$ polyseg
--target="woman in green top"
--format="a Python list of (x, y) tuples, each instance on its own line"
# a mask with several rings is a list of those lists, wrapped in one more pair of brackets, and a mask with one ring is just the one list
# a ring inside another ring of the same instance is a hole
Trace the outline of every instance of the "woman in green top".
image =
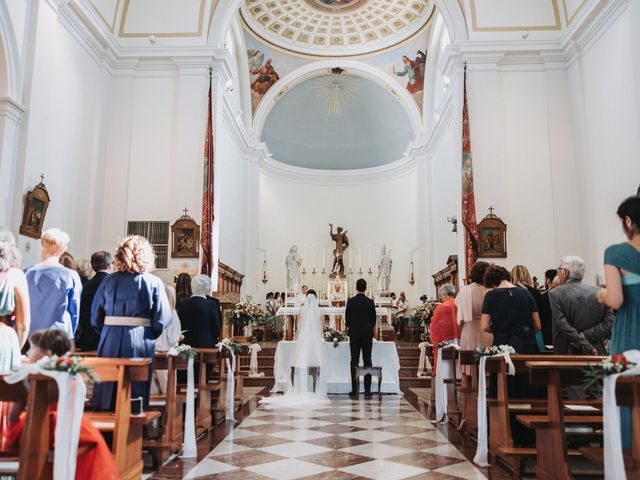
[[(623, 229), (629, 242), (613, 245), (607, 248), (604, 255), (604, 264), (606, 288), (598, 291), (598, 300), (604, 303), (617, 311), (613, 327), (610, 348), (611, 355), (633, 349), (640, 349), (640, 196), (627, 198), (619, 207), (617, 213), (621, 220)], [(623, 448), (631, 448), (631, 421), (629, 408), (623, 408), (621, 412), (621, 420), (623, 443)]]

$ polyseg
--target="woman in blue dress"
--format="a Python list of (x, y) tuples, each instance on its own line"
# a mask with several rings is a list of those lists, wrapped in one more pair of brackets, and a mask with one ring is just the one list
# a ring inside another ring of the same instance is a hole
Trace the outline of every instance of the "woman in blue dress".
[[(115, 254), (116, 272), (106, 277), (98, 289), (92, 306), (91, 323), (101, 334), (97, 352), (98, 357), (137, 358), (153, 358), (156, 340), (171, 321), (172, 313), (162, 280), (150, 273), (154, 268), (155, 256), (152, 245), (142, 236), (129, 236), (122, 241)], [(95, 385), (92, 405), (101, 410), (114, 410), (114, 385), (111, 381)], [(132, 398), (143, 397), (144, 406), (148, 406), (151, 376), (150, 372), (149, 381), (132, 383)]]
[[(633, 349), (640, 349), (640, 196), (627, 198), (619, 207), (617, 213), (621, 220), (623, 229), (629, 242), (613, 245), (607, 248), (604, 255), (604, 265), (606, 288), (599, 291), (597, 296), (599, 300), (617, 311), (613, 326), (610, 348), (610, 355)], [(622, 408), (621, 413), (621, 420), (623, 443), (623, 448), (631, 448), (631, 413), (629, 408)]]

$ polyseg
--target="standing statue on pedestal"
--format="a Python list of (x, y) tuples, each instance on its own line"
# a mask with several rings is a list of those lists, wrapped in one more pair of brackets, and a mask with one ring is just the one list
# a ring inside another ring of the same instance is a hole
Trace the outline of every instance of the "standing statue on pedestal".
[(286, 283), (287, 291), (298, 291), (300, 287), (300, 268), (302, 264), (302, 260), (297, 251), (297, 246), (293, 245), (290, 249), (285, 261), (287, 270), (287, 281)]
[(343, 231), (342, 227), (337, 227), (337, 233), (333, 234), (333, 225), (329, 223), (330, 229), (330, 237), (335, 243), (335, 247), (333, 251), (334, 260), (330, 276), (330, 278), (341, 277), (345, 277), (344, 272), (345, 268), (343, 260), (344, 254), (349, 245), (349, 243), (346, 230)]
[(377, 283), (379, 292), (389, 292), (391, 274), (392, 264), (390, 253), (387, 249), (386, 245), (383, 245), (381, 251), (380, 256), (378, 262), (377, 279)]

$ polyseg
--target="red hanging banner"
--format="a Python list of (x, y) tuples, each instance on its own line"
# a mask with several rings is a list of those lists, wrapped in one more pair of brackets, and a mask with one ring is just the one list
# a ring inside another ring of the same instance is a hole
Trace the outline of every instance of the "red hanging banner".
[(202, 204), (202, 223), (200, 244), (202, 252), (201, 273), (206, 275), (211, 276), (213, 269), (213, 244), (212, 240), (214, 216), (214, 155), (213, 132), (212, 105), (212, 88), (211, 69), (209, 75), (208, 108), (208, 115), (206, 132), (205, 136), (204, 157), (203, 195)]

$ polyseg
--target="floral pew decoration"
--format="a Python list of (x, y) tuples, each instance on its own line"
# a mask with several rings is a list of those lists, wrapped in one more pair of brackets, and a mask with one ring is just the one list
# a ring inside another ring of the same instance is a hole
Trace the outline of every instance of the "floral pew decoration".
[(488, 434), (486, 396), (487, 389), (486, 384), (486, 361), (488, 357), (503, 357), (508, 367), (507, 375), (515, 375), (515, 367), (509, 356), (516, 353), (512, 346), (506, 345), (486, 347), (477, 347), (474, 351), (474, 356), (479, 359), (478, 390), (477, 411), (478, 433), (478, 441), (476, 453), (474, 457), (473, 462), (480, 466), (489, 466), (488, 459)]
[(54, 355), (44, 357), (34, 364), (24, 364), (15, 372), (4, 378), (6, 383), (14, 384), (23, 380), (31, 374), (39, 374), (53, 378), (56, 382), (58, 387), (57, 418), (54, 437), (55, 441), (53, 475), (53, 480), (65, 480), (75, 477), (81, 423), (84, 410), (85, 397), (87, 389), (81, 374), (85, 375), (93, 381), (99, 381), (90, 368), (82, 365), (78, 357), (70, 356), (58, 357)]
[(197, 350), (186, 344), (181, 344), (169, 350), (168, 355), (175, 356), (179, 356), (188, 360), (187, 373), (187, 384), (184, 431), (183, 453), (182, 458), (197, 458), (195, 422), (195, 393), (194, 370), (194, 361), (198, 354)]
[(224, 356), (227, 374), (226, 393), (225, 421), (235, 421), (234, 414), (235, 383), (236, 363), (236, 353), (240, 350), (241, 346), (239, 342), (231, 337), (224, 337), (216, 346), (221, 351), (226, 350), (230, 354)]
[(587, 381), (587, 387), (596, 383), (603, 382), (603, 407), (604, 467), (606, 479), (622, 479), (626, 478), (621, 438), (621, 427), (620, 410), (617, 404), (616, 393), (616, 381), (622, 375), (640, 375), (640, 350), (629, 350), (621, 354), (617, 354), (599, 364), (589, 366), (585, 371), (585, 377)]

